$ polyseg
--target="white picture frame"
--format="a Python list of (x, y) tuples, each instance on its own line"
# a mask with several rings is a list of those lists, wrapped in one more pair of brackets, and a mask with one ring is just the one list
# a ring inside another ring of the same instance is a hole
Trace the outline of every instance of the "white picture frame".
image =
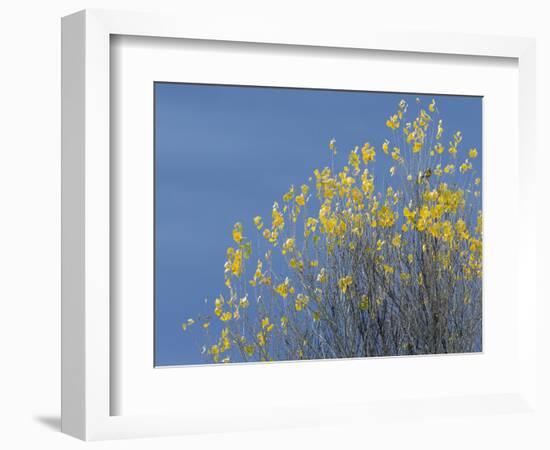
[[(517, 286), (522, 288), (522, 297), (517, 306), (517, 342), (520, 365), (515, 390), (483, 396), (415, 399), (409, 406), (410, 411), (435, 408), (445, 415), (495, 414), (504, 409), (526, 414), (538, 411), (536, 383), (536, 344), (535, 239), (534, 190), (535, 142), (535, 44), (532, 39), (504, 37), (352, 30), (336, 34), (326, 34), (324, 29), (311, 26), (307, 31), (288, 29), (262, 23), (252, 23), (237, 27), (227, 24), (218, 24), (210, 29), (201, 24), (188, 22), (184, 18), (167, 15), (88, 10), (65, 17), (62, 23), (62, 126), (62, 430), (66, 433), (87, 440), (153, 436), (227, 430), (238, 430), (300, 424), (306, 425), (354, 417), (392, 416), (390, 404), (378, 398), (376, 409), (366, 402), (330, 404), (330, 413), (319, 404), (277, 405), (277, 410), (252, 413), (245, 423), (240, 423), (238, 413), (233, 420), (223, 421), (213, 413), (197, 414), (192, 405), (177, 413), (146, 412), (113, 415), (113, 393), (118, 387), (112, 377), (113, 358), (119, 356), (112, 348), (116, 325), (112, 320), (111, 240), (111, 190), (110, 149), (112, 144), (110, 109), (113, 99), (110, 87), (111, 39), (112, 35), (172, 38), (212, 41), (294, 45), (304, 48), (363, 49), (425, 55), (437, 54), (509, 58), (518, 61), (518, 89), (519, 181), (517, 185), (518, 211), (524, 219), (518, 225), (521, 238), (517, 243)], [(284, 364), (279, 371), (301, 370)], [(348, 362), (340, 370), (352, 370), (355, 366)]]

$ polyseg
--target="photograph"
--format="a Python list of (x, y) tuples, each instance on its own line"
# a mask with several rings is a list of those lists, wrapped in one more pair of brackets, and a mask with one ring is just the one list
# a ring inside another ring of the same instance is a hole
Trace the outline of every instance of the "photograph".
[(470, 96), (279, 87), (156, 82), (154, 87), (155, 293), (155, 366), (475, 353), (482, 352), (482, 247), (483, 243), (482, 186), (482, 96)]

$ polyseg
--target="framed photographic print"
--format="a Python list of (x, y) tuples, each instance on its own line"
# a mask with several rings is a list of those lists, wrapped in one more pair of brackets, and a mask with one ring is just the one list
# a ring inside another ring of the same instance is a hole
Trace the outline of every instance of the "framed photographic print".
[(63, 431), (83, 439), (102, 439), (359, 421), (402, 420), (394, 405), (405, 415), (492, 416), (505, 410), (520, 415), (533, 412), (536, 389), (534, 246), (534, 237), (524, 231), (533, 227), (530, 171), (534, 163), (534, 43), (529, 39), (346, 31), (329, 37), (313, 26), (309, 33), (256, 24), (235, 28), (228, 25), (210, 33), (196, 24), (161, 15), (87, 11), (63, 18)]

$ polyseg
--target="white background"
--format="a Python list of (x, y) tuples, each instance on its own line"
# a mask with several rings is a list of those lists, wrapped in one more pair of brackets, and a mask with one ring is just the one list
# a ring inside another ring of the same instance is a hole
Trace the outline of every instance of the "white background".
[[(550, 14), (542, 9), (545, 2), (524, 0), (520, 2), (465, 0), (448, 5), (440, 1), (345, 2), (237, 1), (204, 2), (168, 1), (24, 1), (3, 3), (0, 9), (0, 166), (1, 200), (0, 243), (0, 298), (3, 309), (0, 315), (1, 368), (0, 375), (0, 446), (4, 448), (81, 448), (84, 444), (59, 433), (59, 350), (60, 282), (59, 278), (60, 128), (60, 16), (88, 7), (142, 10), (178, 10), (208, 24), (212, 14), (226, 16), (228, 21), (249, 20), (262, 16), (286, 26), (300, 26), (310, 21), (325, 23), (328, 32), (337, 32), (338, 28), (386, 26), (402, 29), (538, 36), (538, 80), (539, 178), (545, 180), (549, 161), (547, 140), (544, 134), (550, 115), (545, 105), (549, 104), (550, 56), (550, 30), (545, 31)], [(537, 423), (524, 416), (505, 415), (472, 419), (440, 417), (416, 420), (405, 415), (400, 429), (384, 427), (383, 423), (332, 427), (145, 440), (95, 443), (90, 445), (102, 448), (240, 448), (278, 448), (282, 446), (323, 448), (367, 446), (374, 440), (381, 448), (416, 444), (425, 448), (461, 448), (486, 445), (495, 448), (548, 448), (548, 436), (543, 443), (543, 423)], [(540, 329), (541, 374), (550, 380), (548, 360), (549, 331)], [(541, 278), (545, 269), (542, 256), (549, 250), (547, 234), (539, 233), (539, 269)], [(549, 208), (549, 186), (539, 182), (539, 205)], [(540, 300), (548, 298), (547, 286), (540, 285)], [(541, 207), (540, 230), (548, 213)], [(547, 315), (548, 307), (543, 304), (538, 315)], [(548, 387), (540, 394), (548, 396)]]

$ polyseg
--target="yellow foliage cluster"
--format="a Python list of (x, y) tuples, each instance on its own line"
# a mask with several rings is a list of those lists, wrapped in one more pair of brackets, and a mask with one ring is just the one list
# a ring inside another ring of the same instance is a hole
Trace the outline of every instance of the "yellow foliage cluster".
[[(408, 104), (403, 100), (385, 122), (392, 134), (381, 145), (381, 153), (369, 142), (351, 150), (343, 167), (338, 172), (328, 167), (314, 170), (309, 183), (290, 187), (279, 202), (273, 202), (270, 221), (255, 215), (252, 225), (266, 251), (258, 260), (251, 276), (246, 276), (246, 265), (252, 254), (252, 239), (246, 236), (242, 223), (236, 223), (232, 231), (234, 246), (228, 248), (224, 271), (227, 294), (215, 299), (213, 315), (222, 324), (219, 336), (205, 348), (214, 362), (240, 360), (271, 360), (325, 357), (368, 356), (372, 354), (393, 354), (468, 350), (457, 345), (480, 313), (482, 262), (482, 216), (479, 199), (480, 177), (474, 178), (472, 160), (478, 157), (478, 149), (461, 150), (463, 136), (459, 130), (454, 133), (446, 149), (442, 142), (444, 129), (434, 100), (411, 121), (407, 121)], [(391, 315), (392, 327), (399, 336), (395, 343), (384, 344), (384, 331), (376, 328), (376, 320), (382, 313)], [(374, 166), (385, 157), (394, 185), (377, 185)], [(417, 336), (408, 335), (412, 326), (404, 315), (405, 307), (414, 320), (426, 320), (426, 330), (420, 328)], [(441, 325), (441, 317), (449, 318), (468, 317), (468, 324)], [(336, 140), (332, 139), (328, 145), (332, 159), (336, 154)], [(208, 332), (211, 316), (204, 315), (203, 326)], [(195, 320), (190, 319), (182, 327), (185, 331)], [(436, 333), (442, 343), (430, 341)]]

